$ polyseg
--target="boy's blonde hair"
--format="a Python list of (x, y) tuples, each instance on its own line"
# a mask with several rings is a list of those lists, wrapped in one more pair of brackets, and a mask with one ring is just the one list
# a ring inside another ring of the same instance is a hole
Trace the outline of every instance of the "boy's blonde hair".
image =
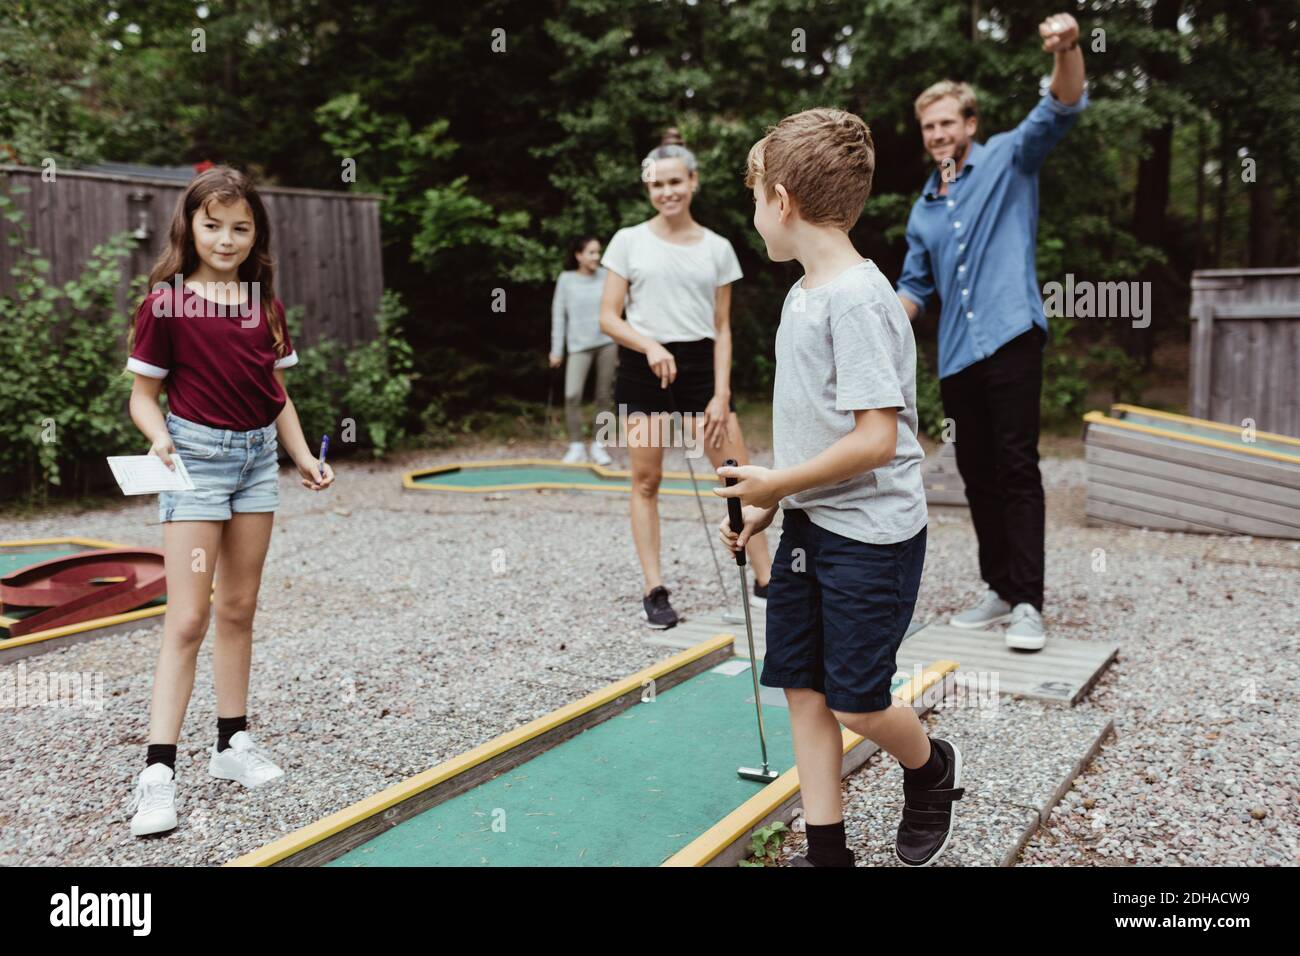
[(918, 96), (914, 104), (916, 117), (920, 119), (922, 111), (938, 100), (948, 96), (957, 99), (962, 116), (968, 119), (978, 116), (975, 92), (967, 83), (945, 80), (931, 85)]
[(801, 217), (810, 224), (835, 226), (847, 232), (857, 221), (870, 194), (875, 165), (874, 145), (869, 127), (860, 117), (848, 111), (826, 108), (815, 108), (788, 116), (766, 131), (766, 135), (752, 146), (747, 157), (746, 186), (751, 189), (761, 179), (766, 197), (771, 202), (777, 184), (783, 185), (794, 201)]

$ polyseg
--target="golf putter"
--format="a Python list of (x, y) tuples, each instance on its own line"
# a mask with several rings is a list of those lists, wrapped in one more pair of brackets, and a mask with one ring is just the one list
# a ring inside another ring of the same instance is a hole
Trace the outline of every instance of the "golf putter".
[[(762, 758), (762, 769), (740, 766), (736, 772), (742, 778), (766, 783), (776, 780), (780, 774), (769, 767), (765, 738), (765, 731), (761, 705), (760, 691), (749, 601), (743, 599), (744, 614), (759, 736)], [(732, 531), (739, 534), (744, 528), (740, 498), (727, 498), (729, 520)], [(740, 577), (741, 595), (748, 595), (745, 565), (747, 561), (743, 547), (735, 555)], [(736, 477), (727, 477), (724, 484), (729, 487), (737, 483)], [(727, 459), (723, 466), (734, 467), (738, 464), (732, 459)]]

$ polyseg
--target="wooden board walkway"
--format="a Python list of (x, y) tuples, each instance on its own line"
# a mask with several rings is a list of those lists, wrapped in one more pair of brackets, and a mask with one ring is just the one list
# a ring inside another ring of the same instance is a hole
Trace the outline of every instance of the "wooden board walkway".
[[(1076, 705), (1117, 656), (1119, 645), (1107, 642), (1074, 640), (1050, 636), (1045, 648), (1034, 653), (1007, 649), (1001, 631), (970, 631), (937, 623), (915, 628), (904, 641), (897, 656), (898, 668), (908, 671), (934, 660), (947, 659), (959, 662), (958, 677), (970, 691), (985, 690), (1057, 704)], [(719, 633), (734, 634), (736, 654), (748, 656), (744, 624), (724, 619), (721, 610), (687, 619), (675, 627), (655, 634), (647, 640), (673, 648), (688, 648)], [(761, 658), (765, 651), (765, 617), (761, 611), (752, 609), (756, 654)]]

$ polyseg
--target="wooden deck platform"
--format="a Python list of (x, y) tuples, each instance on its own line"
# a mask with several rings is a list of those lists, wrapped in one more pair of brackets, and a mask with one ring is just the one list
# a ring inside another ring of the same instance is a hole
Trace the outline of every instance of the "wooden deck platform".
[[(924, 626), (913, 625), (913, 630), (901, 645), (897, 658), (898, 668), (908, 671), (934, 660), (945, 659), (958, 661), (958, 681), (966, 680), (969, 691), (984, 690), (1058, 704), (1076, 705), (1118, 654), (1118, 644), (1049, 636), (1045, 649), (1033, 653), (1006, 648), (1001, 630), (971, 631), (935, 623)], [(651, 642), (684, 650), (720, 633), (734, 634), (736, 654), (748, 656), (743, 619), (738, 623), (724, 619), (722, 610), (695, 617), (647, 639)], [(765, 652), (764, 613), (752, 608), (756, 654), (761, 658)]]

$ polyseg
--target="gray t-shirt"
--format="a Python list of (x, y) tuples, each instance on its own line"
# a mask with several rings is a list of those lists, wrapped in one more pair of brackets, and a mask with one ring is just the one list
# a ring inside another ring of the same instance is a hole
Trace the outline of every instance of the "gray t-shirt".
[(781, 507), (803, 509), (814, 524), (849, 538), (873, 544), (889, 544), (908, 540), (927, 525), (928, 515), (921, 473), (924, 453), (917, 439), (918, 424), (915, 394), (916, 349), (911, 325), (893, 287), (872, 261), (866, 260), (847, 269), (822, 286), (804, 290), (801, 280), (792, 287), (784, 302), (775, 344), (776, 364), (773, 402), (773, 441), (775, 468), (790, 467), (811, 459), (855, 429), (854, 409), (898, 408), (896, 455), (889, 464), (832, 485), (809, 489), (781, 500)]

